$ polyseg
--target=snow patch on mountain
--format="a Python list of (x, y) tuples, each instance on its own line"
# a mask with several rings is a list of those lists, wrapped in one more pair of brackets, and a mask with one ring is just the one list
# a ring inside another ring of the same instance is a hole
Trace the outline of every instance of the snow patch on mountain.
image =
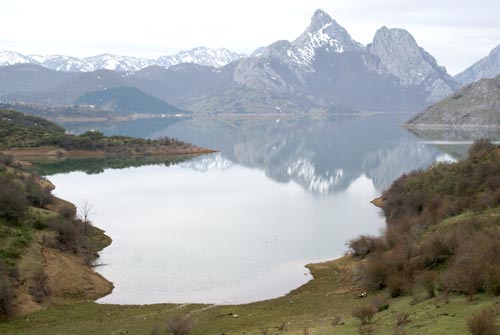
[(305, 65), (310, 65), (315, 58), (316, 50), (320, 48), (326, 48), (327, 52), (340, 53), (348, 51), (360, 51), (364, 49), (364, 46), (352, 39), (348, 32), (326, 13), (321, 10), (317, 10), (312, 17), (311, 22), (304, 33), (293, 42), (291, 48), (287, 51), (287, 55), (297, 63)]

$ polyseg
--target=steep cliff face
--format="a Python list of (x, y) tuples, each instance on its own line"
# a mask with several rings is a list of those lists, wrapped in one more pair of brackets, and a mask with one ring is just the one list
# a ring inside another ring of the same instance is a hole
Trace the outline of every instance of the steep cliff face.
[(436, 101), (452, 93), (456, 86), (455, 82), (447, 73), (445, 68), (439, 66), (436, 61), (431, 55), (418, 45), (412, 35), (405, 30), (401, 29), (390, 29), (383, 27), (376, 32), (372, 45), (367, 45), (367, 52), (375, 56), (379, 59), (380, 63), (374, 62), (366, 64), (373, 70), (382, 73), (393, 75), (399, 79), (399, 83), (405, 87), (415, 87), (421, 89), (427, 97), (427, 101), (431, 102)]

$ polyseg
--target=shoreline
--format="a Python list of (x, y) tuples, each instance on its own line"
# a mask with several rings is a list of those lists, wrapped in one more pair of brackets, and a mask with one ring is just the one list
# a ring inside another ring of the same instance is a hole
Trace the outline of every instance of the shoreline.
[(34, 148), (8, 148), (6, 149), (0, 148), (0, 153), (11, 156), (17, 159), (28, 161), (32, 158), (35, 159), (46, 158), (48, 159), (69, 157), (74, 158), (84, 157), (129, 156), (137, 157), (144, 156), (187, 156), (192, 155), (194, 156), (215, 153), (219, 151), (200, 147), (190, 147), (183, 149), (173, 149), (169, 150), (168, 148), (154, 149), (150, 151), (142, 152), (126, 152), (120, 153), (108, 152), (101, 150), (68, 150), (55, 147), (38, 147)]

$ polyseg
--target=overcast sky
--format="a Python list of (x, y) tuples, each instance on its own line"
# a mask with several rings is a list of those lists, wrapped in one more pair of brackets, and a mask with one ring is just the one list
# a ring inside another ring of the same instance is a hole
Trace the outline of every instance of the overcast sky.
[(0, 0), (0, 48), (24, 53), (49, 54), (65, 54), (77, 56), (89, 56), (104, 53), (110, 53), (153, 58), (202, 45), (210, 47), (225, 47), (232, 50), (247, 53), (280, 39), (293, 40), (306, 28), (314, 11), (319, 7), (327, 12), (349, 31), (354, 39), (364, 44), (369, 43), (377, 29), (382, 26), (406, 28), (416, 38), (419, 44), (436, 57), (439, 63), (447, 67), (450, 73), (455, 74), (488, 54), (491, 49), (500, 43), (500, 0), (257, 0), (72, 0)]

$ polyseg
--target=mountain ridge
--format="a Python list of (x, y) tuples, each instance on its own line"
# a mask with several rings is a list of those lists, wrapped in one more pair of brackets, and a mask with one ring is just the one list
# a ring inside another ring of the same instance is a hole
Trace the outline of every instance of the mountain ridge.
[(492, 78), (500, 74), (500, 44), (491, 50), (489, 54), (472, 65), (460, 73), (455, 76), (454, 79), (463, 85), (469, 84), (483, 78)]
[[(164, 67), (152, 65), (135, 72), (87, 72), (71, 78), (63, 85), (47, 88), (20, 86), (25, 89), (0, 90), (6, 101), (15, 102), (27, 99), (31, 102), (69, 104), (85, 93), (118, 86), (132, 86), (148, 94), (195, 113), (214, 115), (224, 113), (273, 113), (277, 111), (289, 113), (307, 113), (313, 110), (328, 112), (338, 110), (337, 105), (372, 112), (418, 112), (454, 91), (458, 85), (427, 51), (421, 47), (409, 32), (402, 29), (391, 29), (384, 27), (378, 30), (372, 43), (365, 47), (350, 36), (346, 29), (324, 11), (317, 9), (302, 34), (292, 41), (282, 40), (258, 49), (256, 56), (239, 58), (222, 67), (209, 67), (185, 63)], [(8, 78), (3, 76), (0, 67), (0, 81), (8, 82)]]
[(198, 47), (190, 50), (182, 51), (175, 54), (162, 56), (156, 59), (117, 55), (106, 53), (89, 57), (78, 57), (62, 55), (24, 55), (20, 53), (6, 50), (0, 51), (0, 66), (6, 66), (26, 63), (40, 65), (53, 70), (71, 72), (90, 72), (102, 69), (112, 70), (122, 72), (130, 72), (138, 71), (152, 65), (156, 65), (167, 67), (183, 63), (192, 63), (205, 66), (220, 67), (241, 58), (246, 57), (244, 54), (233, 52), (224, 48), (216, 48)]

